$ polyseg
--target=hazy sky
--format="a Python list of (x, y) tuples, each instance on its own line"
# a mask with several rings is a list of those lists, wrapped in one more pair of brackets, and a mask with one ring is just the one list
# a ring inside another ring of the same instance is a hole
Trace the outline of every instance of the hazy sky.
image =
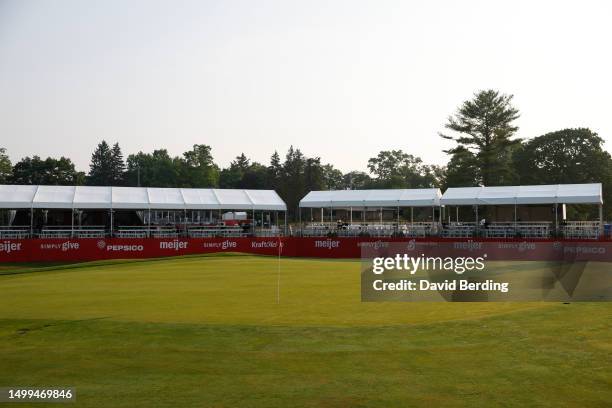
[(607, 140), (606, 148), (612, 151), (612, 2), (606, 1), (330, 1), (46, 1), (0, 0), (0, 145), (7, 148), (13, 162), (26, 155), (69, 156), (81, 170), (87, 170), (92, 150), (101, 139), (119, 142), (125, 154), (165, 147), (175, 156), (196, 143), (210, 144), (217, 163), (225, 167), (240, 151), (265, 164), (275, 149), (283, 155), (291, 144), (344, 170), (366, 169), (367, 159), (383, 149), (400, 149), (422, 157), (425, 162), (443, 164), (448, 158), (440, 151), (449, 144), (438, 137), (447, 117), (476, 90), (492, 87), (515, 95), (515, 104), (521, 112), (519, 136), (527, 138), (567, 127), (590, 127)]

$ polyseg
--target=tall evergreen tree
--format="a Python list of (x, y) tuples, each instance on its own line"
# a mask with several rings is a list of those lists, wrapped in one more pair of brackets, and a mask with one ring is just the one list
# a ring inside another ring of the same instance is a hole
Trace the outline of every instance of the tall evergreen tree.
[(515, 176), (512, 165), (512, 151), (520, 141), (512, 138), (518, 129), (514, 122), (519, 116), (519, 111), (511, 105), (513, 96), (502, 94), (495, 90), (485, 90), (476, 92), (472, 100), (465, 101), (459, 108), (456, 114), (448, 118), (446, 128), (459, 134), (455, 136), (440, 133), (440, 136), (446, 139), (453, 140), (457, 143), (456, 147), (445, 152), (453, 154), (460, 148), (469, 150), (474, 153), (477, 172), (477, 182), (486, 185), (500, 185), (509, 184), (515, 181)]
[(305, 160), (304, 156), (300, 150), (290, 146), (283, 165), (283, 177), (280, 192), (281, 197), (284, 199), (287, 205), (289, 214), (295, 218), (297, 207), (300, 199), (305, 195), (304, 178)]
[(314, 158), (308, 158), (305, 160), (304, 171), (304, 193), (311, 191), (316, 191), (321, 190), (325, 188), (323, 168), (320, 161), (319, 157)]
[(99, 186), (112, 185), (114, 181), (113, 166), (113, 152), (105, 140), (104, 140), (98, 144), (91, 157), (90, 170), (87, 179), (87, 183), (90, 185)]
[(281, 162), (280, 157), (276, 150), (272, 155), (270, 159), (270, 164), (268, 168), (267, 182), (266, 183), (268, 188), (278, 190), (280, 187), (280, 183), (282, 176), (283, 167)]
[(124, 161), (122, 152), (118, 143), (115, 143), (112, 148), (111, 153), (111, 165), (112, 185), (122, 185), (124, 180), (124, 176), (126, 167)]

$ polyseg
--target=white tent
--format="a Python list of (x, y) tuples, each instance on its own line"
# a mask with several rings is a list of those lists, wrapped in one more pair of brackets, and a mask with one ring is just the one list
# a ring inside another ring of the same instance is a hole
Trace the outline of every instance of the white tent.
[(431, 207), (440, 205), (440, 198), (442, 195), (439, 189), (435, 188), (427, 189), (391, 189), (369, 190), (344, 190), (322, 191), (311, 191), (300, 201), (299, 206), (303, 208), (339, 208), (350, 207), (354, 208), (377, 207)]
[(274, 190), (197, 189), (177, 188), (114, 187), (76, 186), (50, 186), (0, 185), (0, 208), (16, 209), (21, 208), (68, 209), (76, 208), (81, 209), (160, 209), (173, 210), (192, 209), (196, 210), (221, 209), (246, 210), (286, 211), (286, 205)]
[(441, 205), (514, 205), (543, 204), (603, 204), (602, 186), (599, 182), (591, 184), (571, 184), (549, 185), (510, 186), (490, 187), (476, 187), (450, 188), (445, 192), (440, 201)]

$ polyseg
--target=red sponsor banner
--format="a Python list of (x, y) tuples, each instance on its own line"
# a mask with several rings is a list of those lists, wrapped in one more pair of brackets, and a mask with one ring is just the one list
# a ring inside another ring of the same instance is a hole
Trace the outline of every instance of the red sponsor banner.
[(391, 243), (400, 243), (406, 246), (407, 253), (457, 257), (478, 254), (487, 254), (488, 260), (504, 260), (599, 261), (612, 262), (612, 241), (598, 241), (508, 240), (503, 241), (470, 239), (418, 239), (396, 238), (383, 239), (369, 238), (297, 238), (261, 237), (263, 238), (193, 238), (159, 239), (155, 238), (137, 239), (130, 238), (84, 239), (32, 239), (18, 240), (6, 239), (0, 240), (0, 262), (77, 261), (106, 259), (149, 258), (222, 252), (236, 252), (278, 256), (316, 257), (323, 258), (360, 258), (363, 248), (383, 248)]

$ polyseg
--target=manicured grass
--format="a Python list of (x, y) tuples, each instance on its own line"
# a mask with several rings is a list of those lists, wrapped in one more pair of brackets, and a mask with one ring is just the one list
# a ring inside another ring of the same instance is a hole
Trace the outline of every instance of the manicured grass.
[[(109, 262), (63, 266), (32, 265), (11, 270), (16, 274), (0, 276), (0, 385), (69, 385), (77, 388), (77, 406), (95, 407), (206, 406), (222, 407), (473, 406), (608, 406), (612, 398), (612, 303), (360, 303), (359, 262), (294, 259), (281, 260), (281, 303), (276, 304), (277, 262), (276, 258), (245, 256), (219, 256), (132, 262)], [(526, 268), (538, 268), (538, 263), (524, 263)]]

